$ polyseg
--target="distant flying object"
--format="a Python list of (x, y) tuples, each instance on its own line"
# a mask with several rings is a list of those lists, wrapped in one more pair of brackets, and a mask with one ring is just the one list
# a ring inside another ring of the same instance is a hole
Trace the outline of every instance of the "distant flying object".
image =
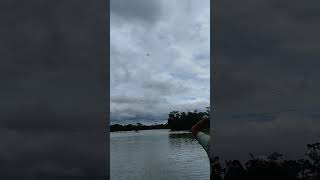
[(150, 56), (150, 54), (148, 53), (145, 55)]

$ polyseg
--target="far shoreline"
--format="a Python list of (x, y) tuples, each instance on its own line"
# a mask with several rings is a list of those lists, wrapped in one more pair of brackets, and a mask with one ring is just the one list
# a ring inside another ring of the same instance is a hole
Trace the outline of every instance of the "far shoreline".
[[(168, 130), (172, 132), (180, 132), (182, 131), (191, 133), (191, 127), (190, 129), (182, 128), (178, 128), (174, 129), (168, 126), (168, 124), (161, 124), (145, 125), (138, 123), (136, 125), (128, 124), (129, 125), (124, 125), (116, 124), (110, 125), (110, 132), (136, 132), (150, 130)], [(209, 128), (206, 128), (202, 130), (207, 134), (210, 134), (210, 132)]]
[[(168, 116), (169, 116), (166, 123), (157, 124), (157, 123), (149, 125), (141, 124), (142, 123), (130, 124), (114, 124), (110, 125), (110, 132), (125, 131), (138, 131), (143, 130), (164, 129), (168, 129), (172, 131), (190, 131), (193, 125), (195, 124), (201, 119), (205, 117), (209, 118), (210, 112), (210, 108), (206, 107), (207, 111), (205, 112), (197, 111), (197, 110), (185, 112), (174, 111), (170, 112)], [(209, 126), (210, 122), (203, 128), (207, 129), (205, 131), (208, 135), (210, 124)]]
[(137, 132), (144, 131), (159, 130), (167, 130), (173, 132), (190, 132), (191, 134), (191, 131), (189, 130), (178, 130), (164, 129), (146, 129), (144, 130), (124, 130), (120, 131), (122, 130), (116, 131), (110, 131), (110, 133), (117, 132)]

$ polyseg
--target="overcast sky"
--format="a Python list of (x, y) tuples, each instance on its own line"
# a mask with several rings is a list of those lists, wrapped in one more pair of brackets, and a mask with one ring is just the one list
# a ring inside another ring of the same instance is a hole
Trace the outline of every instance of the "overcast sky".
[(210, 70), (209, 66), (210, 62), (210, 13), (209, 0), (158, 0), (154, 1), (146, 0), (111, 0), (110, 46), (111, 74), (111, 123), (131, 123), (142, 122), (147, 123), (162, 122), (166, 122), (169, 112), (175, 110), (187, 110), (204, 109), (209, 106), (210, 84)]

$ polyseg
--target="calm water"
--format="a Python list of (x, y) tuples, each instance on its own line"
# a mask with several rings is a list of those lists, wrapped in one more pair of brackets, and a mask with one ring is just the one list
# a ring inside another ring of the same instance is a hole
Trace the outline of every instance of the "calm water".
[(131, 132), (116, 132), (110, 133), (110, 152), (111, 180), (208, 180), (210, 172), (209, 167), (209, 161), (206, 153), (193, 137), (190, 132), (171, 132), (168, 130), (145, 130), (147, 131)]

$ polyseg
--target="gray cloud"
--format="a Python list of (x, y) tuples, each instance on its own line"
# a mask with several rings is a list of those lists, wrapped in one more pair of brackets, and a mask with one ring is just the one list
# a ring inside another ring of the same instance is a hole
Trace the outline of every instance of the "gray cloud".
[[(161, 1), (151, 2), (140, 1), (136, 2), (122, 1), (114, 1), (111, 10), (111, 52), (110, 56), (111, 60), (111, 121), (115, 123), (140, 122), (150, 123), (157, 122), (163, 123), (167, 120), (169, 112), (175, 110), (184, 110), (205, 109), (209, 104), (209, 81), (210, 77), (209, 60), (210, 55), (209, 50), (210, 46), (209, 41), (210, 37), (209, 30), (209, 1), (205, 0), (197, 2), (189, 0), (185, 2), (162, 0)], [(126, 5), (120, 6), (126, 2)]]
[(124, 19), (127, 21), (141, 21), (136, 23), (146, 22), (149, 23), (154, 23), (161, 17), (162, 13), (165, 13), (164, 9), (160, 8), (162, 7), (160, 3), (162, 1), (135, 0), (137, 1), (119, 0), (111, 0), (110, 3), (110, 10), (113, 16), (118, 16), (118, 18)]

